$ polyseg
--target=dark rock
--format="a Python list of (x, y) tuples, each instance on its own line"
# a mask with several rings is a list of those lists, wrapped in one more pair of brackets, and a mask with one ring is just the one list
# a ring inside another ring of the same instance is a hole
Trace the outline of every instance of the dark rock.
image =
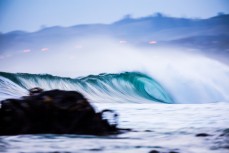
[(203, 137), (212, 136), (210, 134), (204, 133), (200, 133), (195, 135), (197, 137)]
[(39, 94), (44, 91), (42, 90), (44, 89), (38, 88), (40, 87), (36, 87), (34, 88), (33, 88), (29, 90), (29, 94), (30, 96)]
[[(163, 153), (178, 153), (180, 152), (174, 151), (170, 151), (168, 152), (164, 150), (164, 151), (161, 152)], [(160, 151), (154, 150), (152, 150), (148, 153), (160, 153)]]
[(0, 135), (6, 135), (29, 134), (42, 134), (46, 133), (59, 134), (84, 134), (101, 135), (119, 133), (120, 130), (117, 127), (117, 121), (110, 124), (107, 120), (103, 118), (103, 112), (109, 112), (114, 114), (115, 120), (117, 120), (117, 115), (115, 112), (107, 110), (100, 112), (96, 113), (94, 109), (83, 95), (75, 91), (68, 91), (56, 90), (44, 91), (39, 88), (35, 88), (30, 90), (30, 96), (26, 96), (19, 99), (9, 99), (1, 101), (0, 116)]
[(160, 153), (160, 152), (156, 150), (152, 150), (148, 153)]

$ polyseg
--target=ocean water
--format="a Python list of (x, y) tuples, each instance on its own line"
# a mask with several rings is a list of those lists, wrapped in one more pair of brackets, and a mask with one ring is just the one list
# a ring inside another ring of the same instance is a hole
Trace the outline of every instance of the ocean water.
[[(108, 108), (116, 110), (119, 114), (119, 127), (124, 128), (131, 128), (132, 131), (117, 135), (103, 136), (70, 135), (53, 135), (49, 134), (43, 135), (29, 135), (7, 136), (0, 136), (0, 152), (7, 152), (12, 153), (21, 152), (28, 153), (37, 152), (41, 153), (50, 152), (62, 152), (85, 153), (101, 152), (108, 153), (147, 153), (152, 150), (156, 150), (167, 153), (171, 151), (174, 151), (182, 153), (228, 153), (229, 141), (229, 137), (220, 136), (226, 128), (228, 130), (229, 120), (229, 105), (224, 103), (200, 104), (123, 104), (95, 104), (97, 110)], [(199, 133), (207, 133), (211, 135), (207, 137), (195, 137)]]
[[(19, 153), (40, 152), (38, 153), (51, 152), (72, 152), (85, 153), (89, 152), (120, 153), (146, 153), (152, 150), (156, 150), (166, 153), (173, 151), (183, 153), (225, 153), (229, 152), (229, 133), (228, 135), (229, 123), (228, 82), (228, 78), (224, 77), (223, 84), (211, 77), (205, 79), (209, 86), (203, 86), (203, 84), (196, 84), (184, 91), (182, 91), (181, 84), (176, 86), (173, 91), (158, 80), (149, 75), (138, 72), (128, 72), (112, 74), (111, 73), (73, 78), (61, 77), (45, 74), (6, 73), (1, 71), (0, 76), (0, 99), (13, 98), (18, 98), (28, 94), (28, 89), (38, 86), (46, 90), (55, 89), (72, 90), (76, 90), (84, 94), (98, 111), (105, 109), (114, 109), (119, 115), (119, 128), (131, 128), (132, 130), (119, 135), (99, 136), (77, 135), (51, 135), (53, 134), (34, 135), (0, 136), (0, 152)], [(206, 133), (210, 135), (206, 137), (196, 137), (200, 133)], [(228, 69), (220, 73), (228, 77)], [(201, 95), (197, 94), (196, 90), (202, 93)], [(183, 82), (183, 86), (188, 85)], [(199, 97), (200, 101), (196, 101)]]
[[(200, 52), (193, 49), (169, 47), (158, 47), (152, 48), (136, 47), (126, 44), (116, 44), (120, 41), (112, 38), (105, 38), (98, 37), (94, 38), (84, 38), (80, 41), (74, 41), (64, 44), (55, 44), (55, 48), (49, 48), (49, 50), (44, 52), (34, 48), (29, 52), (24, 52), (19, 48), (15, 51), (0, 59), (0, 101), (9, 98), (19, 98), (28, 94), (28, 89), (38, 87), (48, 90), (54, 89), (73, 90), (81, 92), (95, 107), (97, 111), (104, 109), (114, 109), (119, 115), (119, 128), (131, 128), (132, 131), (117, 135), (101, 136), (75, 135), (54, 135), (50, 134), (36, 135), (0, 136), (0, 152), (17, 153), (32, 153), (36, 152), (41, 153), (52, 152), (91, 153), (95, 152), (108, 153), (147, 153), (152, 150), (157, 150), (163, 153), (175, 152), (184, 153), (229, 153), (229, 147), (229, 66), (215, 60), (202, 55)], [(195, 137), (199, 133), (207, 133), (211, 136), (203, 137)], [(74, 48), (78, 44), (83, 47)]]

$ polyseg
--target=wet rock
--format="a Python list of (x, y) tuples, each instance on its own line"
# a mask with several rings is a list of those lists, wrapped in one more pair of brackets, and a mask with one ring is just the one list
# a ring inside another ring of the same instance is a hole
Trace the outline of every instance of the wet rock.
[(1, 101), (0, 116), (0, 135), (6, 135), (29, 134), (42, 134), (46, 133), (59, 134), (84, 134), (101, 135), (117, 133), (120, 131), (117, 127), (117, 122), (113, 121), (113, 124), (110, 124), (107, 119), (103, 119), (103, 113), (114, 113), (115, 119), (113, 120), (117, 120), (117, 115), (115, 112), (107, 110), (97, 113), (87, 100), (83, 95), (75, 91), (68, 91), (56, 90), (44, 91), (39, 88), (36, 88), (29, 90), (30, 94), (31, 95), (23, 97), (20, 99), (9, 99)]
[(156, 150), (152, 150), (148, 153), (160, 153), (160, 152)]
[(43, 89), (39, 88), (40, 87), (36, 87), (34, 88), (33, 88), (29, 90), (29, 94), (30, 96), (35, 95), (37, 95), (41, 93), (42, 91), (43, 93)]
[(154, 132), (151, 130), (146, 130), (143, 132)]
[[(167, 148), (166, 150), (165, 148), (159, 151), (157, 150), (152, 150), (148, 153), (180, 153), (178, 151), (174, 151), (178, 149), (172, 150)], [(172, 151), (169, 151), (170, 150)]]
[(212, 135), (205, 133), (200, 133), (198, 134), (194, 135), (197, 137), (207, 137)]
[(152, 150), (148, 153), (180, 153), (176, 151), (168, 151), (170, 152), (164, 151), (161, 152), (156, 150)]

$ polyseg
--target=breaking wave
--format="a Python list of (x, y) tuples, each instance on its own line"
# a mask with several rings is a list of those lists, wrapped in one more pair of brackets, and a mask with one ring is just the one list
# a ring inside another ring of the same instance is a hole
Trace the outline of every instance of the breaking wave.
[(16, 73), (12, 73), (0, 72), (0, 100), (8, 98), (17, 98), (28, 94), (28, 90), (35, 87), (39, 87), (45, 90), (56, 89), (69, 90), (73, 90), (78, 91), (85, 95), (88, 99), (94, 102), (118, 102), (122, 103), (126, 102), (137, 103), (155, 102), (164, 103), (175, 103), (175, 102), (170, 94), (161, 84), (151, 77), (145, 74), (137, 72), (127, 72), (116, 74), (108, 74), (90, 75), (86, 77), (75, 78), (71, 78), (54, 76), (47, 74), (38, 74)]

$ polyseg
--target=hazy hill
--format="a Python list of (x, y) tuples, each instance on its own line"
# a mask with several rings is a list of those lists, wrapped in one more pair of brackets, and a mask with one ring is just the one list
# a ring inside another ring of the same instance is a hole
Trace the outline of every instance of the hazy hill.
[(219, 15), (211, 18), (205, 19), (199, 19), (177, 18), (164, 16), (160, 14), (156, 14), (158, 15), (145, 17), (135, 19), (128, 16), (118, 21), (111, 24), (100, 24), (78, 25), (70, 27), (62, 27), (58, 26), (46, 28), (40, 30), (35, 32), (30, 33), (21, 31), (15, 31), (7, 33), (0, 33), (0, 53), (2, 54), (8, 52), (18, 50), (16, 51), (31, 48), (36, 49), (44, 47), (56, 46), (57, 47), (66, 42), (73, 40), (77, 41), (85, 37), (89, 37), (101, 35), (104, 36), (110, 36), (116, 38), (120, 40), (125, 40), (135, 45), (148, 45), (148, 42), (152, 40), (159, 42), (157, 45), (175, 45), (193, 47), (202, 48), (211, 47), (217, 49), (229, 50), (229, 15)]

